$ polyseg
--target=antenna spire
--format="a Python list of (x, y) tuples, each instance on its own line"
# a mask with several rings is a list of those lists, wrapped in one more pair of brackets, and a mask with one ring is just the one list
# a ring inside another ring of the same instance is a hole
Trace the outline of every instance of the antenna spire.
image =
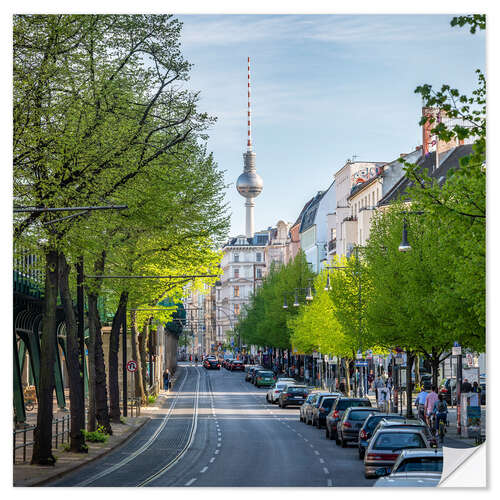
[(248, 132), (247, 147), (247, 151), (252, 151), (251, 127), (251, 93), (250, 72), (250, 57), (248, 57)]

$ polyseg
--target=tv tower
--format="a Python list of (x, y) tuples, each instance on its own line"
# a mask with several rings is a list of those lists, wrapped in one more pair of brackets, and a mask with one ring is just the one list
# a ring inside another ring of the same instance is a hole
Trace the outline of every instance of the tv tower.
[(236, 187), (240, 195), (246, 198), (245, 206), (246, 208), (246, 238), (252, 238), (254, 234), (254, 209), (255, 205), (254, 200), (262, 191), (263, 187), (263, 182), (261, 177), (256, 173), (255, 162), (256, 154), (252, 151), (251, 128), (251, 95), (250, 72), (250, 57), (248, 57), (248, 128), (247, 151), (243, 153), (244, 163), (244, 168), (243, 172), (237, 179)]

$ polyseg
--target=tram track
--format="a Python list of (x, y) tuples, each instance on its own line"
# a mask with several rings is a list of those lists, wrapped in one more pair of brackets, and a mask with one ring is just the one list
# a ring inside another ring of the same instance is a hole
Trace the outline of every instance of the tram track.
[[(125, 458), (96, 474), (75, 485), (76, 486), (88, 486), (120, 469), (137, 458), (148, 450), (158, 438), (170, 419), (176, 407), (185, 384), (188, 378), (188, 374), (189, 370), (186, 369), (183, 379), (175, 397), (167, 413), (158, 427), (145, 443), (140, 447), (131, 453)], [(191, 426), (190, 435), (190, 439), (188, 443), (192, 441), (196, 428), (193, 430), (193, 420), (195, 428), (197, 424), (197, 419), (199, 392), (199, 388), (201, 375), (198, 369), (196, 369), (198, 376), (195, 394), (195, 409)], [(175, 465), (172, 462), (176, 463), (185, 452), (184, 448), (176, 457), (165, 466), (162, 470), (169, 466)], [(150, 480), (153, 475), (135, 486), (141, 486)]]

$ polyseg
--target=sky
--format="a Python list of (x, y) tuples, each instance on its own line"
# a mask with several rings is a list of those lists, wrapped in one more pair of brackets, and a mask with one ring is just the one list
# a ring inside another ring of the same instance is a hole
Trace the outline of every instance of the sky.
[(252, 110), (252, 134), (257, 170), (264, 182), (263, 192), (255, 201), (255, 230), (274, 226), (279, 219), (294, 223), (307, 200), (330, 185), (336, 172), (354, 155), (356, 161), (390, 161), (422, 144), (419, 123), (422, 102), (413, 89), (426, 82), (436, 86), (446, 83), (469, 93), (476, 84), (475, 68), (485, 68), (485, 33), (471, 35), (466, 28), (452, 28), (449, 23), (453, 15), (225, 15), (175, 15), (184, 23), (181, 37), (182, 53), (193, 64), (189, 87), (200, 92), (199, 109), (217, 117), (217, 123), (210, 129), (208, 146), (229, 184), (226, 197), (232, 213), (230, 234), (234, 236), (245, 233), (244, 199), (236, 192), (235, 183), (243, 168), (243, 153), (246, 149), (247, 57), (251, 58)]

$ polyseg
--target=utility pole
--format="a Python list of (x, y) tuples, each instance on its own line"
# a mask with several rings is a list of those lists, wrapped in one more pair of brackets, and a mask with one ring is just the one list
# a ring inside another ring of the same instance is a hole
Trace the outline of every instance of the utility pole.
[(83, 397), (85, 400), (85, 352), (84, 329), (84, 291), (83, 287), (84, 273), (84, 265), (83, 256), (80, 256), (76, 264), (77, 276), (77, 332), (79, 341), (80, 359), (80, 370), (82, 374), (81, 378), (82, 392)]
[(122, 324), (122, 385), (123, 395), (122, 393), (123, 401), (123, 416), (127, 417), (128, 392), (127, 379), (128, 374), (127, 373), (127, 309), (125, 306), (123, 309)]

